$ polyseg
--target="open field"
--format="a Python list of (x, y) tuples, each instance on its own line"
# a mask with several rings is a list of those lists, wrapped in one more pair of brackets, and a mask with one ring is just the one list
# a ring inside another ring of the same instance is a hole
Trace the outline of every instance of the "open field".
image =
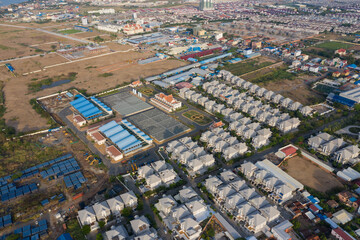
[(72, 29), (67, 29), (65, 30), (60, 30), (59, 33), (64, 34), (71, 34), (80, 33), (81, 31), (80, 30)]
[(225, 70), (229, 71), (233, 74), (237, 76), (245, 74), (262, 68), (266, 67), (275, 63), (276, 61), (273, 59), (266, 57), (262, 56), (254, 59), (251, 59), (237, 63), (233, 64), (229, 64), (224, 67)]
[(58, 48), (60, 48), (60, 44), (78, 45), (80, 43), (68, 39), (29, 29), (13, 28), (2, 26), (0, 26), (0, 60), (3, 60), (12, 58), (32, 55), (37, 54), (43, 52), (40, 50), (48, 51), (52, 50), (51, 46), (54, 45)]
[(198, 112), (194, 110), (191, 110), (184, 113), (183, 112), (183, 116), (184, 116), (192, 121), (193, 121), (199, 124), (200, 125), (205, 125), (211, 122), (212, 120), (209, 118)]
[(352, 46), (353, 45), (340, 42), (330, 41), (328, 42), (326, 42), (315, 45), (315, 47), (320, 48), (322, 48), (332, 50), (334, 51), (341, 48), (348, 49), (352, 47)]
[[(139, 65), (136, 63), (127, 65), (112, 72), (113, 75), (106, 77), (99, 77), (99, 72), (97, 68), (105, 67), (113, 64), (150, 57), (154, 53), (141, 53), (131, 50), (127, 52), (112, 53), (105, 56), (97, 57), (86, 60), (69, 62), (67, 64), (51, 67), (39, 72), (25, 76), (21, 76), (21, 73), (43, 69), (48, 66), (47, 62), (57, 63), (58, 61), (66, 63), (66, 60), (56, 54), (46, 55), (42, 59), (41, 57), (11, 62), (19, 76), (14, 78), (4, 67), (0, 67), (0, 73), (4, 80), (5, 85), (3, 90), (5, 95), (6, 102), (5, 102), (7, 110), (4, 116), (7, 124), (14, 127), (19, 131), (31, 131), (41, 129), (48, 127), (46, 120), (40, 117), (31, 107), (29, 103), (30, 99), (44, 96), (74, 87), (87, 90), (90, 93), (95, 93), (115, 87), (124, 83), (144, 77), (155, 75), (171, 69), (185, 65), (184, 62), (176, 60), (166, 60), (160, 63), (156, 62), (144, 65)], [(56, 87), (50, 88), (33, 93), (29, 92), (28, 85), (32, 79), (38, 79), (55, 78), (62, 74), (66, 75), (72, 72), (77, 73), (76, 80)], [(119, 45), (124, 49), (129, 49), (131, 46)]]
[(293, 177), (299, 181), (303, 184), (316, 190), (321, 192), (325, 192), (330, 190), (334, 188), (341, 187), (343, 186), (339, 180), (335, 177), (311, 162), (311, 161), (303, 157), (296, 156), (286, 161), (286, 166), (283, 166), (288, 174)]
[(269, 82), (264, 82), (258, 83), (258, 85), (274, 92), (282, 94), (284, 97), (288, 97), (294, 101), (298, 101), (304, 105), (310, 105), (321, 102), (325, 100), (325, 98), (319, 94), (313, 91), (307, 83), (308, 81), (312, 81), (313, 76), (302, 75), (301, 76), (297, 76), (294, 80), (290, 80), (286, 79), (273, 81)]
[(279, 63), (279, 65), (276, 65), (274, 69), (274, 67), (271, 66), (266, 68), (260, 69), (257, 71), (251, 72), (242, 76), (243, 79), (248, 81), (253, 82), (253, 79), (256, 79), (263, 76), (264, 75), (273, 72), (275, 68), (282, 67), (284, 66), (283, 64)]

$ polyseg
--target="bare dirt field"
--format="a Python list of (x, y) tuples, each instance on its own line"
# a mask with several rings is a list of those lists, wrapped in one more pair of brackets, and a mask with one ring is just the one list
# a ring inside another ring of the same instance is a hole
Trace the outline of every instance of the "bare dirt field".
[(0, 60), (3, 60), (18, 57), (33, 55), (41, 53), (36, 48), (47, 51), (51, 50), (51, 45), (56, 45), (59, 49), (61, 44), (77, 45), (80, 43), (65, 38), (59, 37), (45, 33), (34, 30), (28, 29), (12, 28), (8, 27), (0, 26)]
[(310, 86), (306, 83), (315, 77), (306, 75), (304, 76), (299, 76), (293, 80), (286, 80), (288, 79), (271, 82), (259, 83), (258, 85), (267, 89), (281, 94), (285, 97), (292, 99), (293, 101), (297, 101), (305, 105), (311, 105), (323, 101), (324, 99), (322, 96), (311, 90)]
[[(51, 94), (74, 87), (81, 89), (85, 89), (90, 93), (95, 93), (112, 88), (125, 82), (129, 82), (144, 77), (155, 75), (187, 64), (184, 62), (172, 59), (143, 65), (136, 64), (137, 59), (150, 57), (155, 54), (150, 52), (145, 53), (141, 53), (134, 51), (120, 53), (113, 53), (105, 56), (79, 61), (69, 62), (63, 65), (51, 67), (39, 72), (25, 76), (18, 74), (18, 77), (14, 77), (7, 72), (4, 67), (0, 69), (0, 75), (3, 78), (5, 85), (3, 90), (5, 95), (5, 102), (7, 110), (4, 116), (6, 123), (14, 127), (19, 131), (31, 131), (45, 128), (48, 126), (46, 120), (40, 117), (31, 107), (29, 103), (30, 99)], [(29, 91), (28, 85), (34, 79), (55, 78), (62, 74), (67, 74), (75, 71), (77, 75), (74, 81), (55, 87), (46, 89), (33, 93)], [(43, 58), (31, 59), (11, 62), (17, 71), (23, 68), (27, 70), (35, 70), (42, 69), (48, 65), (46, 59), (48, 59), (54, 62), (61, 61), (61, 57), (51, 53), (51, 56), (47, 55)], [(119, 62), (123, 63), (132, 62), (132, 63), (113, 71), (105, 77), (96, 69), (104, 67), (114, 64), (118, 64)], [(130, 46), (122, 46), (125, 48)]]
[(283, 165), (283, 166), (288, 174), (296, 179), (305, 185), (314, 189), (321, 192), (325, 192), (337, 187), (341, 187), (343, 186), (339, 180), (335, 177), (311, 162), (311, 161), (303, 157), (296, 156), (286, 161), (287, 164)]

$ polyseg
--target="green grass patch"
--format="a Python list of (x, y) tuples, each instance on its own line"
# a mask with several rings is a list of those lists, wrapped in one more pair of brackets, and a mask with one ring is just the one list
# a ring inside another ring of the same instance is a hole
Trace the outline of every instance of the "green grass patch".
[(53, 83), (53, 79), (51, 78), (47, 78), (39, 81), (35, 81), (28, 84), (28, 89), (32, 92), (36, 92), (41, 90), (42, 86), (47, 85), (49, 85)]
[(349, 130), (351, 133), (358, 134), (360, 131), (360, 127), (350, 127)]
[(154, 94), (154, 89), (150, 88), (152, 87), (147, 87), (146, 86), (139, 88), (138, 91), (145, 95), (149, 97), (154, 96), (155, 92)]
[(7, 50), (11, 48), (4, 45), (0, 45), (0, 49), (3, 50)]
[(80, 240), (86, 240), (86, 237), (85, 237), (81, 228), (77, 220), (78, 219), (73, 219), (68, 222), (67, 223), (67, 231), (71, 236), (73, 239)]
[(191, 110), (184, 113), (183, 116), (199, 124), (200, 125), (204, 125), (209, 124), (212, 120), (208, 117), (194, 110)]
[(102, 73), (104, 74), (99, 74), (98, 77), (108, 77), (113, 76), (113, 73)]
[(289, 72), (285, 71), (287, 70), (286, 66), (285, 68), (278, 68), (271, 72), (256, 78), (250, 80), (250, 82), (257, 83), (265, 83), (274, 81), (285, 80), (283, 79), (294, 80), (296, 75), (296, 74)]
[(15, 140), (10, 140), (2, 143), (0, 139), (0, 159), (2, 159), (2, 163), (0, 166), (0, 177), (19, 172), (20, 171), (63, 155), (63, 150), (61, 146), (45, 146), (43, 145), (35, 139), (25, 140), (27, 139), (17, 139)]
[(350, 44), (340, 42), (332, 41), (328, 41), (330, 42), (326, 42), (315, 45), (314, 47), (326, 49), (335, 51), (335, 50), (343, 48), (344, 49), (348, 49), (352, 47), (352, 45)]
[(59, 31), (59, 33), (67, 35), (82, 32), (80, 30), (72, 29), (66, 29), (68, 30), (63, 30)]
[(259, 63), (259, 61), (257, 60), (248, 60), (250, 61), (245, 61), (233, 64), (226, 64), (224, 67), (225, 70), (229, 71), (234, 75), (238, 76), (241, 75), (260, 69), (271, 65), (275, 63), (271, 62), (265, 62)]
[(71, 72), (66, 75), (62, 74), (63, 75), (56, 76), (52, 78), (47, 78), (39, 80), (36, 78), (31, 79), (32, 82), (28, 83), (28, 87), (29, 91), (34, 92), (36, 92), (42, 90), (42, 87), (48, 85), (53, 84), (51, 83), (56, 82), (62, 80), (67, 80), (74, 81), (76, 78), (78, 73), (74, 72)]
[(97, 68), (97, 66), (89, 66), (87, 67), (84, 68), (87, 69)]
[(322, 84), (317, 84), (315, 88), (313, 89), (320, 93), (328, 95), (326, 94), (328, 94), (334, 91), (336, 89), (334, 88), (333, 87)]

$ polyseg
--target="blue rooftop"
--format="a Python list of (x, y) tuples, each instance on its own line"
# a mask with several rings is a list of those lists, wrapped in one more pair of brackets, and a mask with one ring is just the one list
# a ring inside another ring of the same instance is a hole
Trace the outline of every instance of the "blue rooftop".
[(80, 114), (84, 116), (85, 118), (90, 119), (97, 117), (102, 115), (102, 111), (87, 99), (80, 95), (76, 95), (77, 99), (69, 103), (76, 109), (76, 110), (80, 112)]

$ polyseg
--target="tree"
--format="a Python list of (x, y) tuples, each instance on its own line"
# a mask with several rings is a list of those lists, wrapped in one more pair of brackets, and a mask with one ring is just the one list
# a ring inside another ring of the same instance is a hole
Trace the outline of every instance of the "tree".
[(96, 240), (103, 240), (103, 237), (101, 233), (98, 233), (96, 236)]
[(88, 235), (91, 231), (90, 225), (85, 225), (82, 227), (82, 231), (84, 235)]
[(105, 226), (105, 222), (104, 221), (100, 221), (98, 222), (100, 229), (103, 229)]
[(301, 223), (296, 219), (295, 219), (291, 220), (291, 221), (293, 225), (293, 229), (295, 230), (297, 230), (301, 227)]
[(299, 149), (297, 150), (296, 151), (296, 152), (298, 156), (302, 156), (302, 153), (300, 149)]
[(15, 240), (20, 239), (20, 234), (12, 234), (5, 239), (7, 240)]
[(121, 213), (124, 217), (130, 217), (132, 213), (132, 209), (128, 207), (127, 207), (123, 209)]
[(141, 211), (143, 210), (144, 206), (143, 200), (140, 198), (138, 198), (138, 202), (136, 210)]
[(56, 45), (51, 45), (51, 47), (54, 51), (57, 47)]

